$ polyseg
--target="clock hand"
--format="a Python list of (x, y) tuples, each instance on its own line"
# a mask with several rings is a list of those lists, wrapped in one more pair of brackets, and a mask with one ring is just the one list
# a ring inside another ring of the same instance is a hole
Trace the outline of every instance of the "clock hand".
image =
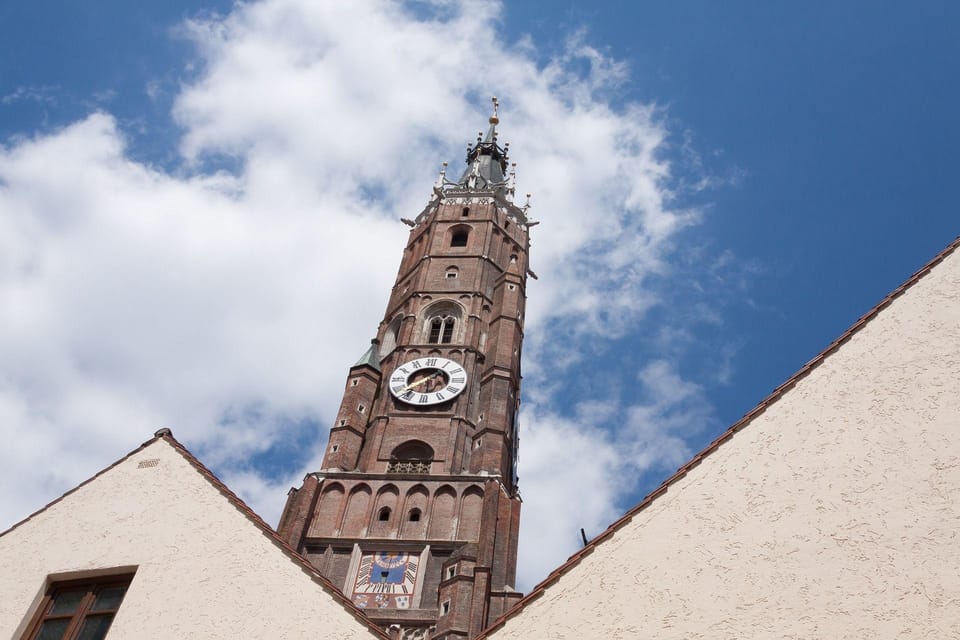
[(428, 376), (418, 381), (408, 385), (402, 389), (396, 392), (397, 394), (401, 394), (413, 388), (421, 385), (428, 381), (432, 377)]

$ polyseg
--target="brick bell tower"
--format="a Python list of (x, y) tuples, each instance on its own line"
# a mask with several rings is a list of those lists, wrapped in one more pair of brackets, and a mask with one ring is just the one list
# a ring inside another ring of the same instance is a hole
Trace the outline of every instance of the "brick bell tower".
[(513, 204), (515, 171), (507, 171), (507, 147), (497, 142), (497, 100), (488, 131), (468, 148), (467, 167), (458, 181), (449, 181), (442, 170), (428, 205), (413, 221), (403, 220), (412, 227), (385, 314), (369, 350), (351, 368), (320, 471), (306, 475), (302, 487), (291, 490), (279, 527), (280, 534), (391, 635), (402, 640), (471, 638), (522, 597), (514, 588), (521, 499), (517, 487), (517, 417), (521, 376), (520, 363), (528, 266), (528, 203), (521, 208)]

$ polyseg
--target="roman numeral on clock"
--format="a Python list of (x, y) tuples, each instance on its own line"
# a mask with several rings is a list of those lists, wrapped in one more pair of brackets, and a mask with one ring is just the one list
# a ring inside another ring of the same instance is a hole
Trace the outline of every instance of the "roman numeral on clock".
[(462, 393), (466, 387), (468, 375), (461, 363), (445, 358), (432, 356), (413, 359), (396, 367), (386, 388), (392, 396), (401, 402), (419, 406), (426, 406), (445, 402)]

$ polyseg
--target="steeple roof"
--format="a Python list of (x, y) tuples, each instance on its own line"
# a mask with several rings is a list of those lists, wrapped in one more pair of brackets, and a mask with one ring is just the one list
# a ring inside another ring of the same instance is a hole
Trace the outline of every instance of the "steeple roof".
[(458, 180), (452, 180), (447, 177), (447, 162), (443, 164), (427, 205), (414, 220), (402, 218), (401, 221), (413, 228), (427, 220), (445, 198), (450, 197), (458, 198), (493, 197), (510, 217), (520, 225), (531, 227), (539, 223), (528, 218), (527, 212), (530, 207), (530, 193), (522, 207), (514, 204), (516, 185), (516, 163), (509, 163), (509, 142), (501, 146), (498, 141), (499, 103), (498, 98), (492, 97), (493, 111), (489, 119), (489, 127), (485, 136), (482, 132), (478, 133), (476, 142), (467, 146), (466, 168)]
[(489, 126), (486, 137), (479, 133), (475, 144), (468, 146), (466, 162), (467, 166), (464, 172), (456, 184), (465, 189), (491, 190), (505, 196), (508, 186), (507, 166), (509, 143), (502, 147), (497, 142), (498, 133), (496, 127), (499, 122), (498, 111), (499, 103), (496, 97), (493, 97), (493, 113), (489, 119)]

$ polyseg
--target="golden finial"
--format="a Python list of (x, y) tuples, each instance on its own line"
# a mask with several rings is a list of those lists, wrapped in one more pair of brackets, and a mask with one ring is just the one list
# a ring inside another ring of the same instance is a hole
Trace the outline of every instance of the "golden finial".
[(493, 113), (489, 119), (489, 123), (494, 125), (499, 123), (498, 111), (499, 103), (498, 98), (494, 95), (491, 99), (493, 106)]

